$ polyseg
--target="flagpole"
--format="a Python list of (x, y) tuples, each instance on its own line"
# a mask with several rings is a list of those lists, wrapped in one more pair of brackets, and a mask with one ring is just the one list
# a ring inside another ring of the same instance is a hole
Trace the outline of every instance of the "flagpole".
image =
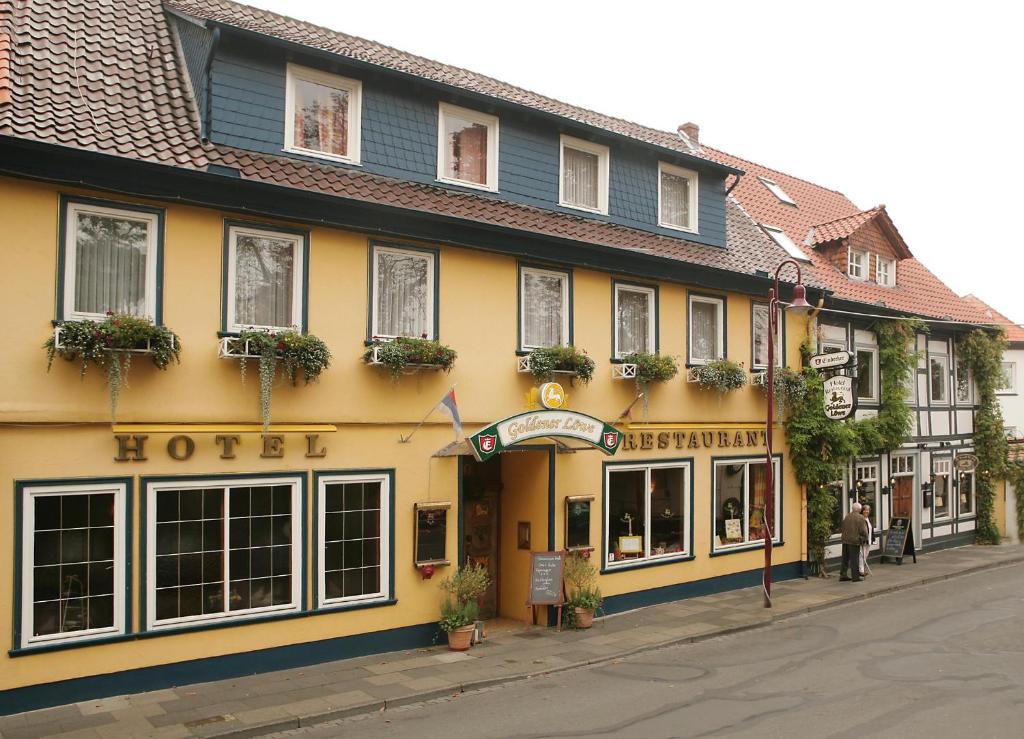
[[(439, 404), (435, 404), (431, 408), (414, 428), (408, 436), (400, 436), (399, 443), (408, 443), (412, 437), (424, 424), (429, 417), (437, 408)], [(449, 393), (455, 389), (457, 383), (451, 386)]]

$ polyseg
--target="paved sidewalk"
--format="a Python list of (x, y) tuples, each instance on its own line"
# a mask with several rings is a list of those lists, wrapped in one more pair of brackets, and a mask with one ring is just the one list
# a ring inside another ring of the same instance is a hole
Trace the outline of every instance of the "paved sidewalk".
[(760, 588), (749, 588), (660, 605), (598, 620), (590, 631), (560, 633), (541, 627), (494, 635), (465, 654), (439, 647), (384, 654), (222, 681), (86, 702), (0, 718), (0, 737), (177, 737), (256, 736), (471, 690), (513, 680), (619, 658), (632, 653), (753, 628), (787, 617), (989, 568), (1024, 561), (1024, 546), (1006, 545), (996, 547), (964, 547), (920, 555), (917, 564), (873, 566), (874, 574), (862, 583), (838, 583), (838, 578), (785, 581), (774, 586), (774, 609), (763, 609)]

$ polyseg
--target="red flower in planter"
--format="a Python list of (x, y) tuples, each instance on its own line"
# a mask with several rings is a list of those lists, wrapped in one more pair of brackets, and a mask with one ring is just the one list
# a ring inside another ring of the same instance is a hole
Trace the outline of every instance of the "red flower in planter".
[(281, 341), (279, 342), (278, 342), (276, 347), (278, 351), (283, 351), (286, 347), (286, 346), (285, 342)]

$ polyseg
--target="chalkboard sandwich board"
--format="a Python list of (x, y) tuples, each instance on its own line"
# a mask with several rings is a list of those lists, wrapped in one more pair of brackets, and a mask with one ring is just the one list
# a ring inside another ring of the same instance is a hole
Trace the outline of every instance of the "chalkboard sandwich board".
[(560, 626), (561, 622), (561, 611), (565, 601), (564, 578), (564, 564), (565, 552), (531, 552), (529, 591), (528, 595), (527, 606), (530, 612), (528, 623), (532, 624), (534, 620), (534, 607), (541, 605), (555, 606), (558, 610), (558, 618), (556, 623)]
[(913, 557), (914, 564), (916, 561), (916, 554), (910, 517), (893, 517), (890, 521), (890, 525), (885, 535), (884, 542), (881, 553), (883, 563), (887, 558), (896, 559), (898, 564), (902, 564), (903, 557), (908, 553)]

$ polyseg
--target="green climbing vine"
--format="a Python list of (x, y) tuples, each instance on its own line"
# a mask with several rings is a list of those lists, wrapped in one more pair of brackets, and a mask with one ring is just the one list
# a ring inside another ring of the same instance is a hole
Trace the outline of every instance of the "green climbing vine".
[[(995, 518), (996, 481), (1008, 473), (1007, 447), (1001, 411), (996, 392), (1002, 376), (1001, 361), (1007, 345), (1004, 332), (976, 329), (959, 341), (957, 348), (958, 356), (965, 364), (973, 377), (977, 391), (974, 431), (975, 452), (978, 458), (976, 489), (978, 505), (977, 542), (984, 544), (998, 544), (1001, 538)], [(1016, 515), (1019, 521), (1023, 518), (1019, 501)]]
[(1007, 461), (1006, 469), (1004, 476), (1005, 480), (1005, 484), (1012, 485), (1015, 491), (1016, 515), (1018, 537), (1024, 535), (1024, 459), (1018, 459)]

